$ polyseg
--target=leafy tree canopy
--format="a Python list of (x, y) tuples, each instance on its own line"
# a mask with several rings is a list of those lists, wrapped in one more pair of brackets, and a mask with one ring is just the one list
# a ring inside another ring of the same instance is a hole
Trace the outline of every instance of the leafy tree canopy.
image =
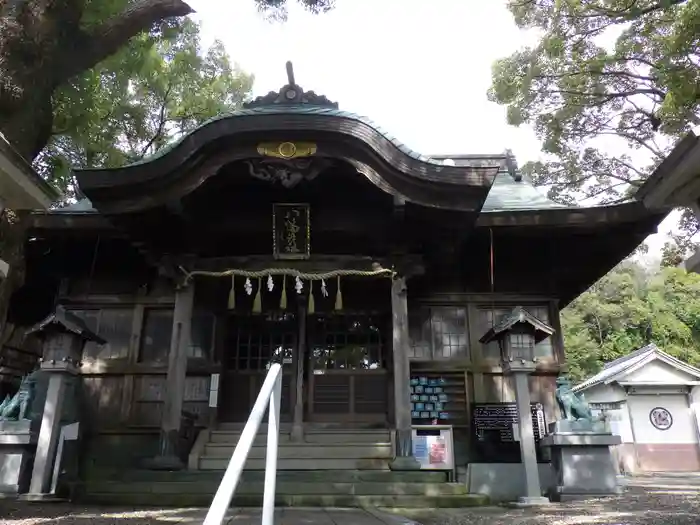
[(616, 268), (563, 310), (561, 318), (570, 376), (579, 381), (599, 371), (605, 363), (625, 355), (650, 343), (654, 343), (662, 350), (695, 366), (700, 366), (700, 274), (690, 273), (676, 267), (668, 267), (655, 271), (649, 271), (634, 263), (626, 262)]
[(233, 65), (221, 42), (216, 41), (209, 50), (202, 50), (198, 25), (186, 18), (179, 26), (160, 34), (144, 33), (134, 38), (114, 55), (60, 87), (54, 95), (54, 129), (50, 141), (34, 162), (41, 172), (69, 195), (71, 188), (70, 167), (115, 167), (139, 160), (163, 147), (208, 119), (236, 109), (250, 93), (254, 79)]
[[(524, 169), (538, 185), (548, 185), (551, 198), (570, 204), (584, 197), (607, 203), (623, 200), (640, 185), (667, 153), (674, 142), (700, 121), (700, 0), (510, 0), (508, 6), (519, 28), (539, 31), (537, 46), (520, 50), (494, 64), (490, 99), (507, 107), (508, 122), (513, 125), (531, 124), (543, 144), (544, 160), (527, 164)], [(686, 240), (698, 231), (697, 220), (688, 210), (681, 223)], [(599, 145), (618, 145), (629, 153), (614, 155), (604, 153)]]

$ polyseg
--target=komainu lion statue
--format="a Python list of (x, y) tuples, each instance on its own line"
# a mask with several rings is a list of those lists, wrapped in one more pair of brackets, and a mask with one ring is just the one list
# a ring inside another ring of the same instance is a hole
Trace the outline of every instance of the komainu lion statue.
[(588, 404), (585, 400), (583, 395), (574, 393), (571, 386), (570, 380), (565, 377), (561, 376), (556, 379), (556, 399), (560, 409), (563, 418), (567, 420), (581, 420), (594, 421), (595, 419)]

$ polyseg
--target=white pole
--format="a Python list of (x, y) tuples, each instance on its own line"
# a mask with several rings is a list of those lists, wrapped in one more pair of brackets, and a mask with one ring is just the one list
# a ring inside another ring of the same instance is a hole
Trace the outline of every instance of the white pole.
[(222, 524), (241, 475), (246, 460), (258, 429), (262, 420), (278, 376), (281, 376), (281, 367), (279, 363), (272, 364), (259, 393), (250, 415), (236, 446), (224, 475), (207, 514), (202, 525), (218, 525)]
[(261, 525), (273, 525), (274, 518), (276, 487), (276, 481), (280, 416), (282, 374), (278, 374), (269, 404), (269, 409), (265, 473), (262, 518)]

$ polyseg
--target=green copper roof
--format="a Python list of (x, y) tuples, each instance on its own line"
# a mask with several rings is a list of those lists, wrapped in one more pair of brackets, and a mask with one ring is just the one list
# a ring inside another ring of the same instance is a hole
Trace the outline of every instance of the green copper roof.
[(551, 209), (561, 209), (569, 207), (550, 200), (538, 188), (534, 186), (529, 178), (523, 175), (521, 181), (517, 181), (507, 172), (503, 171), (498, 173), (482, 208), (483, 213), (506, 211), (517, 211)]

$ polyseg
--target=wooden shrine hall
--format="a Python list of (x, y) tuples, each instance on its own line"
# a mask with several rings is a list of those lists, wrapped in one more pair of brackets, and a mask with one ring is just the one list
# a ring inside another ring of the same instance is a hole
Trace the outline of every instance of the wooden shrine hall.
[[(555, 420), (555, 379), (566, 366), (558, 311), (612, 268), (654, 231), (667, 210), (649, 210), (639, 201), (588, 208), (563, 206), (547, 199), (519, 170), (511, 153), (421, 156), (365, 118), (339, 109), (337, 104), (296, 84), (290, 65), (285, 87), (247, 103), (244, 108), (205, 123), (154, 156), (122, 168), (75, 170), (82, 199), (68, 207), (34, 213), (27, 250), (27, 285), (14, 297), (14, 322), (30, 325), (47, 316), (57, 303), (81, 317), (107, 344), (87, 343), (81, 367), (86, 403), (83, 419), (90, 430), (86, 456), (91, 469), (137, 469), (144, 459), (166, 449), (175, 454), (183, 409), (194, 416), (197, 436), (181, 460), (192, 470), (223, 469), (230, 455), (215, 456), (216, 443), (245, 423), (270, 363), (284, 363), (282, 417), (291, 442), (310, 442), (316, 432), (387, 434), (393, 447), (386, 458), (354, 458), (354, 465), (384, 466), (411, 454), (411, 426), (437, 423), (453, 426), (456, 464), (518, 458), (510, 443), (495, 451), (479, 445), (472, 418), (473, 405), (514, 402), (512, 381), (503, 372), (498, 344), (478, 341), (504, 315), (519, 306), (553, 329), (554, 334), (535, 345), (536, 369), (529, 379), (532, 401), (540, 406), (547, 421)], [(424, 399), (412, 388), (420, 382), (439, 387)], [(289, 469), (301, 470), (300, 460), (290, 458)]]

